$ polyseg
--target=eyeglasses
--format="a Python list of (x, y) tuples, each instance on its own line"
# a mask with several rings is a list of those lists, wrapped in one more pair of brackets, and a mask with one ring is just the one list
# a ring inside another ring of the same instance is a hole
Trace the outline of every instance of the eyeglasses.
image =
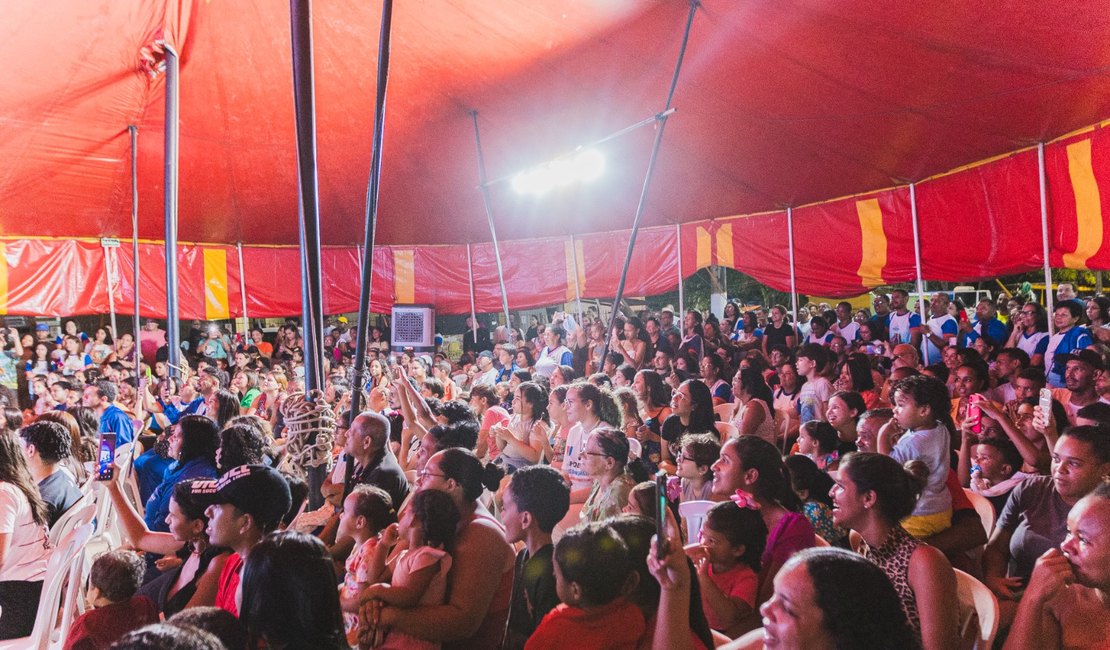
[(683, 461), (696, 462), (694, 458), (688, 455), (684, 454), (680, 454), (679, 457), (679, 461), (681, 462)]
[(446, 474), (442, 474), (431, 472), (425, 469), (418, 473), (418, 479), (422, 480), (430, 476), (442, 478), (447, 478)]
[(599, 452), (593, 452), (585, 451), (584, 450), (583, 455), (589, 456), (602, 457), (608, 457), (608, 454), (603, 453)]

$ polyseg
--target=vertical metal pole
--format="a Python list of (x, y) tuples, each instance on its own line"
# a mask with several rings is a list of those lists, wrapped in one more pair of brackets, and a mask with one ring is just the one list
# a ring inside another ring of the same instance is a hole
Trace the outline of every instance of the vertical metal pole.
[(577, 316), (579, 325), (584, 324), (581, 296), (579, 282), (579, 273), (576, 243), (574, 235), (570, 235), (570, 240), (572, 259), (572, 268), (574, 283)]
[(173, 376), (179, 376), (181, 350), (178, 293), (177, 252), (178, 182), (179, 112), (179, 56), (172, 46), (166, 43), (164, 47), (166, 54), (166, 97), (165, 120), (164, 183), (167, 328), (169, 372)]
[(922, 269), (919, 226), (915, 183), (909, 185), (910, 193), (911, 212), (916, 271), (916, 284), (919, 310), (921, 318), (923, 335), (922, 348), (923, 365), (928, 366), (930, 362), (928, 351), (929, 346), (927, 314), (924, 303), (924, 284), (922, 274)]
[[(319, 207), (316, 155), (316, 136), (311, 11), (311, 0), (290, 0), (292, 45), (293, 79), (298, 161), (298, 181), (300, 200), (300, 233), (301, 247), (302, 307), (305, 347), (305, 383), (306, 393), (323, 388), (321, 356), (322, 307), (321, 290)], [(313, 490), (310, 482), (310, 495), (316, 495), (319, 490)]]
[(685, 314), (684, 301), (684, 284), (682, 256), (682, 248), (681, 225), (676, 223), (677, 261), (678, 291), (678, 310), (680, 314)]
[(114, 256), (111, 248), (101, 246), (104, 256), (106, 276), (107, 292), (110, 315), (110, 323), (113, 338), (119, 336), (116, 316), (114, 290), (118, 273), (114, 267), (115, 263)]
[(249, 343), (250, 335), (250, 331), (249, 318), (247, 308), (247, 298), (242, 247), (241, 242), (237, 242), (236, 246), (237, 252), (241, 299), (242, 317), (244, 325), (244, 337)]
[(788, 246), (788, 252), (790, 279), (791, 305), (792, 315), (793, 321), (792, 325), (797, 331), (798, 325), (798, 313), (795, 262), (793, 228), (793, 214), (792, 207), (788, 207), (787, 212)]
[(1045, 296), (1045, 305), (1048, 317), (1048, 332), (1050, 336), (1054, 334), (1054, 325), (1053, 320), (1054, 309), (1053, 305), (1054, 297), (1052, 285), (1052, 273), (1050, 265), (1050, 250), (1048, 222), (1046, 176), (1046, 169), (1043, 143), (1038, 143), (1038, 155), (1039, 185), (1043, 255), (1044, 260)]
[(467, 267), (471, 317), (471, 330), (474, 343), (477, 344), (477, 331), (478, 325), (476, 316), (472, 261), (471, 246), (468, 242), (466, 246), (467, 256)]
[(495, 227), (485, 168), (478, 124), (478, 112), (472, 109), (471, 114), (473, 120), (477, 151), (479, 170), (479, 187), (482, 195), (494, 250), (506, 327), (510, 325), (509, 307), (503, 269)]
[(601, 358), (605, 359), (609, 352), (609, 347), (623, 295), (643, 212), (646, 206), (646, 202), (668, 118), (671, 113), (672, 103), (688, 44), (693, 21), (700, 3), (696, 1), (691, 1), (683, 37), (663, 111), (656, 115), (656, 132), (631, 230), (629, 241), (623, 266), (606, 331), (605, 340)]
[[(364, 238), (360, 271), (361, 278), (359, 307), (356, 323), (356, 350), (353, 376), (355, 388), (352, 392), (351, 413), (352, 420), (361, 411), (367, 359), (373, 266), (381, 166), (391, 36), (392, 0), (383, 0), (379, 42), (375, 113), (371, 147), (371, 163), (368, 183)], [(352, 465), (349, 464), (345, 484), (346, 493), (353, 487), (350, 483)]]
[(137, 127), (130, 124), (128, 128), (130, 139), (131, 163), (132, 222), (133, 280), (134, 319), (134, 360), (136, 372), (138, 372), (141, 364), (141, 353), (140, 336), (141, 326), (139, 280), (139, 272), (140, 268), (138, 234), (138, 200), (137, 177)]

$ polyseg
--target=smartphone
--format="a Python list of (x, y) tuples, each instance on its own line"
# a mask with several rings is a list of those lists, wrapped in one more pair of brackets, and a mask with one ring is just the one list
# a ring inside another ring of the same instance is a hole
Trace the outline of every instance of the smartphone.
[(1052, 392), (1050, 388), (1045, 387), (1040, 390), (1039, 397), (1039, 404), (1046, 422), (1053, 411), (1051, 410), (1053, 398)]
[(657, 546), (657, 559), (662, 560), (665, 556), (667, 551), (666, 544), (666, 511), (667, 507), (666, 484), (668, 476), (664, 470), (660, 470), (655, 474), (656, 505), (655, 522), (656, 526)]
[(981, 413), (979, 403), (983, 398), (981, 395), (976, 393), (969, 396), (966, 417), (967, 421), (971, 422), (971, 428), (974, 433), (978, 434), (982, 432)]
[(101, 433), (99, 439), (99, 451), (97, 465), (97, 481), (108, 481), (114, 478), (115, 467), (114, 462), (116, 447), (116, 433)]

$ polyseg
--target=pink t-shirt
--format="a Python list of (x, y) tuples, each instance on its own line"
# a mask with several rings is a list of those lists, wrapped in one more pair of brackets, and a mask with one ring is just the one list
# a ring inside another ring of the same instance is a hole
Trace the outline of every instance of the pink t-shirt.
[[(370, 582), (371, 576), (369, 575), (370, 561), (378, 544), (378, 536), (371, 536), (349, 555), (345, 563), (346, 571), (343, 582), (339, 588), (341, 598), (353, 597), (357, 594), (360, 583)], [(352, 647), (357, 647), (359, 642), (358, 635), (358, 614), (344, 612), (343, 617), (345, 630), (348, 642)]]
[[(754, 608), (758, 590), (759, 576), (748, 565), (738, 563), (735, 567), (719, 574), (714, 573), (712, 566), (709, 567), (709, 577), (725, 596), (731, 599), (738, 598)], [(710, 627), (719, 631), (724, 631), (727, 627), (717, 617), (711, 607), (704, 590), (702, 596), (703, 609)]]
[(496, 438), (488, 431), (494, 426), (508, 426), (510, 421), (510, 417), (507, 411), (498, 406), (488, 408), (482, 417), (481, 430), (487, 432), (488, 444), (488, 455), (491, 460), (496, 458), (499, 453), (496, 443)]

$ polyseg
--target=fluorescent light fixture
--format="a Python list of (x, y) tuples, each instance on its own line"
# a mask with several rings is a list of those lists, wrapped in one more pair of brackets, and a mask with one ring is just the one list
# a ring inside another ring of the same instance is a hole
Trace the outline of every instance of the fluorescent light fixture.
[(581, 182), (592, 182), (604, 173), (606, 163), (603, 155), (594, 148), (576, 151), (573, 155), (561, 157), (519, 173), (512, 178), (512, 185), (515, 191), (521, 194), (543, 195), (557, 187), (562, 187)]

